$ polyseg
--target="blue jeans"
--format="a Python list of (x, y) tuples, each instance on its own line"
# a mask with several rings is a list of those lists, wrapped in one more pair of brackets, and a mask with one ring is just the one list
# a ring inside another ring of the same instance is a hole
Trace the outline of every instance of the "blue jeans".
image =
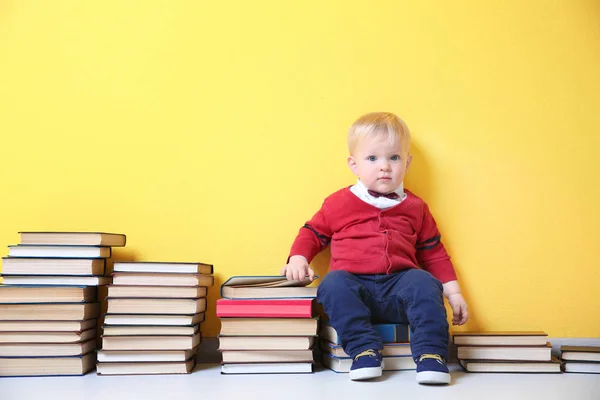
[(424, 270), (412, 268), (388, 275), (356, 275), (340, 270), (330, 271), (318, 286), (317, 299), (330, 319), (331, 325), (337, 332), (345, 352), (353, 358), (366, 349), (383, 349), (383, 344), (372, 327), (372, 323), (395, 323), (410, 324), (411, 330), (410, 346), (413, 358), (417, 358), (424, 353), (437, 354), (447, 360), (448, 354), (449, 329), (444, 304), (442, 283)]

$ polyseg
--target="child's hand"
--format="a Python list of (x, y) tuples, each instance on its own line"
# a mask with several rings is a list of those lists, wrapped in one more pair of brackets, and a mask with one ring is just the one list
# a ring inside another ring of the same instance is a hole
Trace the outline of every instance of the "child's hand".
[(295, 255), (290, 258), (289, 263), (285, 266), (281, 268), (280, 273), (281, 275), (285, 275), (288, 280), (304, 280), (307, 275), (313, 282), (315, 274), (304, 256)]
[(468, 316), (467, 305), (461, 293), (456, 293), (458, 294), (453, 294), (448, 297), (448, 300), (453, 312), (453, 316), (452, 323), (454, 325), (462, 325), (467, 322)]

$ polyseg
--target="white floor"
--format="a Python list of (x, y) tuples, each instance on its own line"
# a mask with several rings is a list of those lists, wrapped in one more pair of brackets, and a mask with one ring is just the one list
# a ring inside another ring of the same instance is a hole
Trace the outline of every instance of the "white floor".
[(415, 371), (386, 372), (382, 378), (376, 381), (356, 382), (349, 381), (347, 374), (337, 374), (319, 367), (314, 374), (290, 375), (221, 375), (219, 364), (199, 364), (194, 372), (188, 375), (132, 376), (99, 377), (93, 373), (80, 377), (0, 378), (0, 400), (58, 399), (63, 400), (115, 400), (126, 399), (163, 400), (194, 399), (206, 400), (219, 399), (259, 400), (278, 399), (292, 400), (299, 399), (356, 399), (373, 400), (378, 399), (461, 400), (478, 399), (492, 400), (497, 399), (600, 400), (600, 375), (580, 374), (465, 374), (457, 365), (451, 365), (453, 382), (450, 386), (442, 387), (421, 386), (415, 383)]

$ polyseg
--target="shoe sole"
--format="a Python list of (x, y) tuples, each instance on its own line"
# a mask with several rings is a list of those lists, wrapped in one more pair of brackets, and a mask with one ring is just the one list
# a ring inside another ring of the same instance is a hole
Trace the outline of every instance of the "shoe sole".
[(449, 373), (440, 372), (432, 371), (424, 371), (416, 374), (416, 379), (419, 384), (427, 384), (438, 385), (449, 384), (451, 381), (451, 377)]
[(382, 376), (384, 366), (383, 361), (381, 367), (361, 368), (356, 370), (352, 370), (348, 373), (351, 380), (365, 380), (377, 378)]

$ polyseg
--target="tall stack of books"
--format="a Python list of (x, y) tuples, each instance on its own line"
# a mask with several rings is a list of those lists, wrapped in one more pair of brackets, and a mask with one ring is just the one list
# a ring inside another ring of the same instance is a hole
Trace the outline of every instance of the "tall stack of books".
[(77, 232), (21, 232), (21, 244), (9, 246), (9, 254), (2, 262), (2, 283), (0, 287), (0, 376), (82, 375), (94, 368), (96, 358), (97, 328), (101, 307), (98, 286), (108, 284), (111, 278), (105, 276), (106, 260), (111, 254), (111, 246), (125, 246), (126, 235), (103, 233)]
[(221, 330), (219, 336), (219, 349), (222, 354), (222, 366), (221, 370), (222, 374), (287, 373), (313, 373), (314, 356), (313, 352), (318, 326), (318, 319), (315, 315), (314, 300), (317, 288), (305, 286), (311, 281), (287, 281), (285, 277), (277, 276), (236, 276), (229, 279), (221, 286), (221, 298), (217, 302), (217, 315), (221, 322)]
[[(416, 369), (416, 365), (412, 357), (410, 346), (410, 330), (408, 325), (402, 324), (374, 324), (373, 326), (380, 337), (384, 345), (383, 351), (384, 371), (411, 370)], [(335, 330), (328, 322), (324, 322), (319, 332), (320, 346), (322, 353), (322, 362), (324, 366), (335, 372), (342, 373), (349, 373), (353, 361), (347, 353), (342, 348), (339, 336)]]
[(159, 262), (114, 262), (113, 284), (108, 287), (107, 310), (104, 321), (102, 337), (102, 350), (98, 352), (97, 371), (99, 375), (144, 374), (181, 374), (190, 373), (195, 366), (197, 347), (202, 339), (200, 324), (204, 321), (207, 302), (207, 288), (214, 284), (213, 265), (203, 263)]
[(573, 373), (600, 373), (600, 347), (596, 346), (561, 346), (561, 358), (564, 372)]
[(547, 340), (547, 333), (539, 331), (509, 331), (495, 332), (490, 331), (486, 332), (454, 332), (453, 337), (453, 342), (457, 347), (457, 356), (460, 364), (466, 372), (496, 372), (519, 373), (560, 373), (560, 361), (551, 356), (551, 345)]

